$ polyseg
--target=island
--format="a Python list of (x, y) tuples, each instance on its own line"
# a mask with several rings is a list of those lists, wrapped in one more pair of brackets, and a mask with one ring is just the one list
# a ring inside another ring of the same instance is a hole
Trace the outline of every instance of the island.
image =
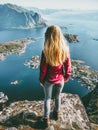
[(93, 40), (98, 41), (98, 38), (93, 38)]
[(27, 45), (32, 41), (36, 41), (36, 39), (31, 37), (27, 38), (21, 39), (9, 41), (8, 42), (0, 43), (0, 60), (4, 60), (7, 55), (12, 54), (20, 54), (24, 53)]
[(9, 84), (13, 85), (17, 85), (21, 82), (18, 80), (14, 80), (16, 81), (13, 81)]
[(69, 43), (74, 43), (79, 42), (79, 40), (78, 35), (73, 34), (69, 34), (65, 33), (67, 34), (63, 34), (66, 39)]
[(32, 56), (32, 58), (24, 63), (25, 66), (32, 67), (32, 69), (36, 69), (35, 68), (37, 69), (39, 66), (40, 62), (40, 58), (37, 54), (36, 56)]

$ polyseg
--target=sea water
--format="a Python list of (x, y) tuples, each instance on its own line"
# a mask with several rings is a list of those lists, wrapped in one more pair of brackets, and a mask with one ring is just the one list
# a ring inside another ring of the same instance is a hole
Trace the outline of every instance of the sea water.
[[(33, 69), (26, 66), (24, 66), (25, 61), (29, 60), (32, 56), (38, 55), (41, 56), (41, 52), (43, 47), (44, 39), (44, 34), (46, 30), (46, 28), (33, 28), (35, 29), (19, 30), (16, 29), (12, 30), (0, 30), (0, 42), (4, 42), (12, 40), (25, 38), (28, 37), (38, 38), (38, 40), (33, 42), (33, 41), (27, 46), (26, 51), (26, 52), (20, 55), (13, 54), (6, 57), (6, 60), (2, 61), (0, 61), (0, 91), (2, 91), (6, 94), (7, 94), (10, 100), (22, 100), (26, 99), (31, 100), (39, 100), (44, 98), (43, 88), (40, 86), (39, 79), (39, 68), (37, 69)], [(65, 33), (77, 34), (79, 38), (80, 42), (78, 43), (69, 43), (71, 55), (71, 58), (77, 60), (81, 60), (85, 61), (85, 64), (90, 66), (92, 70), (94, 70), (98, 71), (98, 34), (97, 36), (98, 28), (98, 18), (97, 11), (78, 11), (78, 14), (77, 11), (60, 11), (62, 12), (52, 13), (54, 14), (44, 16), (47, 20), (47, 25), (56, 24), (60, 26), (66, 27), (65, 31), (64, 28), (62, 31)], [(82, 97), (87, 94), (90, 90), (87, 89), (87, 87), (82, 85), (78, 80), (72, 80), (71, 78), (67, 84), (66, 82), (64, 87), (63, 92), (68, 93), (78, 94), (81, 98)], [(10, 83), (16, 80), (20, 80), (19, 84), (15, 85), (11, 85)]]

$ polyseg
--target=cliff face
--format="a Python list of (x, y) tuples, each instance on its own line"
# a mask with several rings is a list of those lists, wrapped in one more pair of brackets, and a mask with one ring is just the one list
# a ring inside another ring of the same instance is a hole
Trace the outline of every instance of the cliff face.
[[(89, 118), (92, 123), (98, 124), (98, 83), (96, 87), (96, 88), (86, 96), (83, 98), (83, 101), (87, 111)], [(97, 127), (98, 129), (98, 126)]]
[(3, 4), (5, 5), (0, 5), (0, 28), (31, 28), (35, 26), (45, 26), (45, 22), (44, 19), (39, 15), (41, 14), (36, 13), (33, 11), (28, 11), (28, 10), (16, 5), (8, 4)]
[[(10, 127), (10, 128), (13, 127), (13, 129), (18, 130), (36, 130), (41, 129), (39, 130), (43, 130), (46, 128), (43, 128), (43, 124), (41, 124), (40, 119), (40, 118), (43, 114), (43, 101), (21, 101), (17, 102), (11, 103), (9, 107), (2, 109), (4, 110), (0, 112), (0, 128), (4, 129)], [(67, 94), (61, 94), (62, 99), (61, 112), (60, 119), (56, 121), (52, 119), (52, 111), (50, 116), (51, 117), (50, 128), (47, 129), (49, 130), (90, 130), (90, 124), (88, 118), (86, 114), (85, 109), (80, 100), (78, 96), (77, 95)], [(54, 105), (54, 101), (52, 99), (51, 104), (51, 110), (53, 110)]]

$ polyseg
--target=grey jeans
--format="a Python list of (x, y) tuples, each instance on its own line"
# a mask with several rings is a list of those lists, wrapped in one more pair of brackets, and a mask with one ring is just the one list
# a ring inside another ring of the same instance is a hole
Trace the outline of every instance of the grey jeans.
[(45, 81), (44, 86), (44, 92), (45, 96), (44, 103), (44, 117), (49, 117), (50, 115), (50, 102), (51, 100), (53, 87), (54, 87), (55, 93), (55, 108), (54, 106), (55, 111), (60, 111), (61, 99), (60, 94), (62, 91), (64, 85), (64, 81), (62, 81), (62, 82), (57, 84), (53, 84), (47, 81)]

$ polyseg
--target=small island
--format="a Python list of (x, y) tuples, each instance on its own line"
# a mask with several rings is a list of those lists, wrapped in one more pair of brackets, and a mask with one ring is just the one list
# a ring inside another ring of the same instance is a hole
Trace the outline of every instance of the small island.
[(79, 42), (78, 35), (73, 34), (75, 35), (71, 34), (64, 34), (64, 36), (67, 40), (69, 43), (74, 43)]
[(18, 80), (14, 80), (16, 81), (13, 81), (9, 84), (13, 85), (17, 85), (21, 82)]
[(30, 37), (28, 38), (27, 38), (16, 40), (6, 42), (2, 43), (0, 43), (0, 60), (4, 60), (7, 55), (12, 54), (21, 54), (25, 52), (26, 47), (30, 42), (31, 41), (36, 41), (36, 39)]
[(37, 68), (36, 69), (39, 67), (40, 62), (40, 58), (37, 54), (36, 56), (32, 56), (32, 58), (24, 63), (24, 65), (32, 68), (33, 69)]

